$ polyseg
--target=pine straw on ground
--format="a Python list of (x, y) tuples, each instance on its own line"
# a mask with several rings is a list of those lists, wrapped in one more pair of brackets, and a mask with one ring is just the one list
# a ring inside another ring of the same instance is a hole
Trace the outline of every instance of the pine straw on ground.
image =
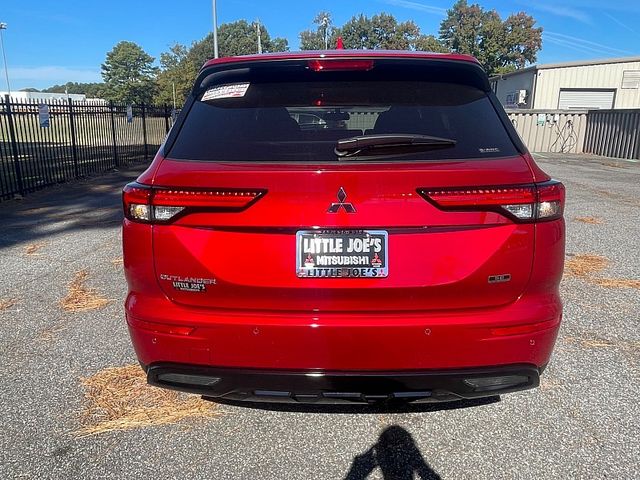
[(575, 254), (565, 263), (565, 270), (568, 275), (584, 278), (601, 271), (607, 267), (609, 263), (609, 260), (603, 256), (586, 254)]
[(560, 388), (564, 388), (564, 384), (561, 382), (545, 375), (540, 377), (540, 389), (543, 391), (551, 391), (556, 390)]
[(0, 311), (3, 311), (8, 309), (15, 305), (18, 301), (15, 299), (10, 298), (8, 299), (0, 299)]
[(81, 436), (95, 435), (100, 433), (176, 423), (186, 419), (207, 419), (220, 415), (215, 404), (201, 399), (197, 396), (149, 386), (143, 371), (137, 364), (129, 366), (106, 368), (89, 377), (81, 379), (81, 383), (84, 388), (85, 404), (81, 418), (82, 427), (74, 433)]
[(600, 286), (608, 288), (631, 288), (635, 289), (640, 290), (640, 280), (634, 279), (605, 278), (597, 278), (595, 279), (589, 280)]
[(612, 278), (607, 277), (603, 278), (594, 277), (593, 275), (605, 269), (609, 264), (609, 260), (603, 256), (586, 254), (577, 254), (570, 257), (565, 264), (565, 271), (567, 275), (577, 277), (596, 285), (607, 288), (631, 288), (640, 290), (640, 280), (636, 279)]
[(587, 216), (585, 217), (575, 217), (574, 219), (575, 221), (587, 224), (598, 225), (603, 223), (601, 219), (598, 217)]
[(35, 255), (41, 248), (45, 246), (45, 242), (38, 242), (40, 243), (35, 243), (26, 245), (23, 250), (26, 255)]
[(123, 257), (119, 257), (111, 260), (112, 265), (117, 266), (121, 266), (124, 264)]
[(78, 312), (101, 308), (111, 302), (99, 294), (95, 289), (87, 287), (85, 283), (89, 275), (89, 271), (85, 269), (75, 273), (74, 277), (68, 287), (68, 294), (59, 303), (60, 307), (64, 310), (72, 312)]
[(563, 342), (569, 344), (579, 345), (586, 348), (595, 349), (619, 349), (632, 352), (636, 352), (640, 351), (640, 342), (636, 341), (630, 341), (618, 340), (614, 341), (606, 339), (594, 337), (595, 338), (581, 338), (566, 336), (561, 338)]

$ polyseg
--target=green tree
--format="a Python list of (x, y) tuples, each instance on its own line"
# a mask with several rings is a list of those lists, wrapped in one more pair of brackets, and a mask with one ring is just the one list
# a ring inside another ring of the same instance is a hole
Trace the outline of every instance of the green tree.
[[(355, 15), (341, 27), (335, 27), (331, 22), (331, 15), (325, 12), (321, 12), (314, 18), (315, 30), (306, 30), (300, 33), (301, 49), (325, 49), (324, 36), (325, 28), (329, 28), (329, 48), (333, 48), (338, 36), (342, 36), (345, 48), (358, 49), (426, 50), (440, 52), (446, 51), (436, 38), (430, 35), (422, 34), (418, 25), (414, 21), (400, 22), (391, 14), (382, 13), (369, 17), (363, 14)], [(325, 18), (329, 19), (326, 25)]]
[[(158, 76), (158, 93), (156, 97), (156, 102), (171, 104), (173, 94), (172, 90), (175, 83), (177, 102), (179, 106), (184, 102), (202, 65), (214, 55), (213, 35), (209, 34), (203, 39), (193, 43), (189, 49), (181, 45), (174, 45), (169, 52), (163, 53), (160, 58), (161, 70)], [(219, 53), (220, 57), (236, 55), (256, 54), (258, 50), (257, 36), (258, 28), (257, 23), (249, 23), (243, 19), (235, 22), (220, 25), (218, 31)], [(265, 26), (260, 24), (260, 37), (263, 53), (275, 52), (288, 50), (287, 40), (282, 38), (272, 38)]]
[(190, 64), (188, 57), (189, 50), (186, 46), (179, 44), (175, 44), (170, 47), (168, 52), (161, 53), (160, 58), (161, 69), (156, 78), (157, 87), (156, 96), (153, 102), (161, 104), (173, 105), (174, 99), (174, 88), (175, 90), (176, 107), (180, 107), (188, 94), (199, 66)]
[(154, 58), (149, 55), (136, 43), (127, 41), (121, 41), (107, 54), (105, 62), (102, 66), (102, 74), (105, 84), (105, 98), (108, 100), (127, 103), (151, 103), (155, 93), (155, 78), (158, 68), (153, 66)]
[(47, 93), (59, 93), (80, 94), (84, 94), (89, 98), (103, 98), (105, 86), (104, 83), (90, 83), (68, 82), (65, 84), (55, 85), (41, 91)]
[(359, 14), (358, 16), (354, 16), (340, 28), (340, 37), (341, 35), (346, 49), (372, 49), (376, 47), (376, 42), (374, 38), (373, 27), (371, 20), (363, 14)]
[(528, 63), (534, 63), (537, 58), (537, 52), (542, 48), (542, 28), (535, 28), (535, 19), (531, 16), (523, 12), (509, 16), (504, 23), (506, 34), (506, 42), (507, 50), (505, 55), (506, 63), (504, 67), (512, 66), (518, 69), (526, 67)]
[(447, 53), (451, 51), (443, 45), (435, 36), (431, 35), (424, 35), (424, 34), (415, 40), (415, 50), (430, 52), (443, 53)]
[(442, 22), (440, 26), (439, 38), (442, 44), (448, 49), (455, 52), (473, 55), (481, 62), (489, 74), (507, 71), (525, 67), (527, 64), (535, 62), (542, 43), (542, 28), (535, 28), (535, 19), (523, 12), (509, 16), (504, 22), (495, 10), (485, 10), (478, 4), (469, 5), (466, 0), (458, 0), (447, 13), (447, 17)]
[[(258, 43), (257, 38), (258, 26), (256, 22), (249, 23), (245, 20), (239, 20), (235, 22), (222, 24), (218, 27), (219, 56), (221, 57), (254, 54), (258, 54)], [(189, 57), (198, 60), (198, 68), (207, 60), (213, 57), (214, 50), (213, 45), (213, 35), (210, 34), (201, 41), (194, 43), (189, 53)], [(268, 32), (267, 26), (260, 24), (260, 38), (263, 53), (275, 52), (288, 50), (288, 43), (286, 39), (282, 38), (272, 38)]]
[(334, 48), (336, 44), (337, 38), (340, 34), (340, 30), (333, 25), (332, 16), (329, 12), (322, 11), (317, 14), (313, 21), (316, 29), (305, 30), (299, 33), (300, 41), (300, 46), (301, 50), (325, 50), (325, 32), (327, 37), (327, 44), (328, 48)]

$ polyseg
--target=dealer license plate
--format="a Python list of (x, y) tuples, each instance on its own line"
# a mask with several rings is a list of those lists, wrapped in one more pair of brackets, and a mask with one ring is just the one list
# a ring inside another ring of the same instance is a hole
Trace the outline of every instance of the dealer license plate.
[(371, 230), (306, 230), (296, 232), (296, 272), (298, 277), (311, 278), (363, 278), (388, 277), (388, 262), (387, 253), (388, 235), (387, 231)]

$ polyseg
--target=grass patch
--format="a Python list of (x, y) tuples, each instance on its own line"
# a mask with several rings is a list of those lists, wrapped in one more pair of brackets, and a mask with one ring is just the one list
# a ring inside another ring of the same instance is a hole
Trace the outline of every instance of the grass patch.
[(34, 243), (26, 245), (23, 250), (26, 255), (36, 255), (41, 248), (45, 246), (45, 243), (41, 242), (39, 243)]
[(609, 260), (603, 256), (587, 254), (575, 254), (565, 263), (565, 270), (568, 275), (585, 278), (595, 273), (597, 273), (605, 269), (609, 264)]
[(84, 388), (85, 407), (82, 413), (82, 427), (75, 433), (82, 436), (93, 435), (113, 431), (117, 431), (176, 423), (186, 419), (205, 419), (214, 417), (220, 414), (213, 403), (201, 399), (197, 396), (149, 386), (146, 381), (146, 375), (138, 365), (107, 368), (89, 377), (81, 379), (81, 383)]
[(0, 299), (0, 311), (3, 311), (8, 309), (15, 305), (18, 301), (15, 299)]
[(88, 270), (84, 269), (75, 273), (74, 277), (68, 287), (68, 294), (60, 301), (59, 305), (63, 310), (71, 312), (79, 312), (101, 308), (111, 302), (99, 294), (95, 289), (87, 287), (85, 283), (89, 275)]
[(588, 224), (595, 225), (599, 225), (603, 223), (602, 221), (599, 217), (587, 216), (585, 217), (575, 217), (574, 220), (578, 222)]

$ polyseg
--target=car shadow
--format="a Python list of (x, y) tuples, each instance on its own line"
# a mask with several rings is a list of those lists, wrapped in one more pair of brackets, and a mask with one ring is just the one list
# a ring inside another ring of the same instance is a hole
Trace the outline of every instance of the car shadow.
[(23, 199), (7, 200), (0, 203), (0, 249), (17, 245), (38, 242), (57, 234), (63, 234), (71, 231), (113, 228), (122, 222), (121, 192), (125, 184), (133, 180), (146, 168), (147, 164), (137, 164), (79, 179), (66, 183), (48, 187), (28, 195)]
[(386, 480), (411, 480), (416, 478), (423, 480), (441, 480), (440, 476), (428, 465), (410, 433), (399, 425), (393, 425), (386, 428), (379, 436), (378, 441), (363, 453), (355, 456), (345, 480), (364, 480), (377, 469), (381, 469), (382, 477)]
[(410, 413), (432, 412), (477, 407), (493, 404), (501, 401), (499, 395), (475, 399), (466, 399), (448, 402), (426, 403), (388, 402), (377, 404), (325, 404), (303, 403), (275, 403), (240, 401), (227, 400), (218, 398), (201, 397), (205, 400), (223, 405), (271, 411), (299, 413), (318, 413), (351, 414)]

